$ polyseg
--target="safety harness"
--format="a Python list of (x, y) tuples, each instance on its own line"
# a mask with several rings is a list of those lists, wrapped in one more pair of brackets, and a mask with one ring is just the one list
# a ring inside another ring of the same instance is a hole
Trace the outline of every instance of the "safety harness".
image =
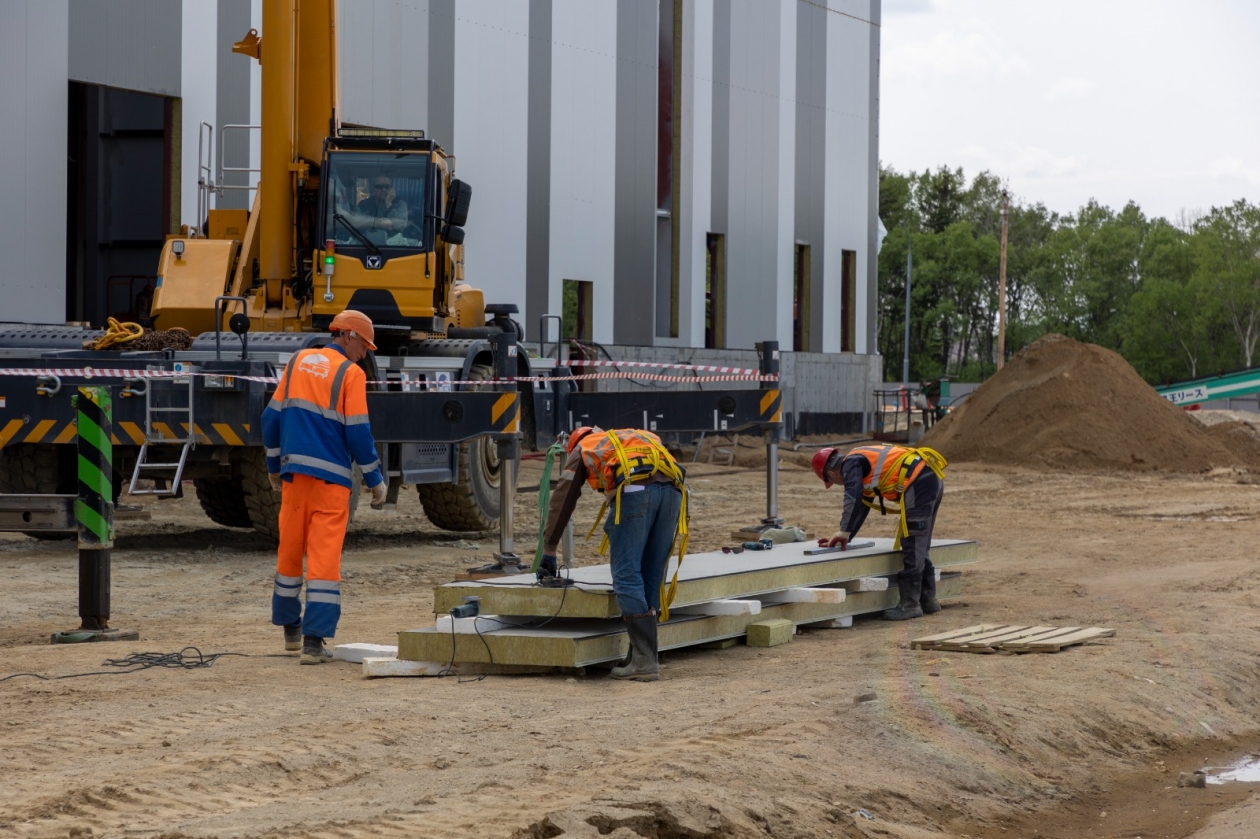
[[(642, 482), (659, 473), (667, 477), (673, 486), (682, 493), (677, 526), (669, 555), (677, 552), (678, 564), (668, 586), (662, 581), (660, 594), (661, 608), (659, 620), (668, 620), (669, 607), (675, 597), (679, 571), (686, 552), (689, 536), (688, 489), (685, 482), (685, 472), (654, 435), (632, 431), (625, 432), (634, 436), (634, 455), (627, 451), (616, 430), (609, 430), (605, 435), (615, 455), (615, 464), (601, 463), (601, 474), (589, 476), (593, 482), (607, 494), (607, 472), (611, 471), (615, 490), (612, 497), (614, 512), (614, 524), (620, 524), (622, 490), (629, 483)], [(588, 542), (608, 511), (609, 497), (605, 494), (604, 500), (587, 537)], [(606, 532), (597, 550), (602, 556), (608, 552), (609, 540)]]
[(870, 474), (864, 481), (862, 502), (871, 509), (878, 509), (881, 515), (887, 515), (889, 511), (885, 506), (885, 495), (896, 495), (899, 506), (899, 520), (894, 543), (894, 550), (900, 549), (902, 537), (909, 535), (904, 494), (920, 463), (927, 467), (940, 479), (944, 479), (944, 471), (949, 462), (936, 450), (927, 447), (917, 448), (888, 446), (877, 456)]

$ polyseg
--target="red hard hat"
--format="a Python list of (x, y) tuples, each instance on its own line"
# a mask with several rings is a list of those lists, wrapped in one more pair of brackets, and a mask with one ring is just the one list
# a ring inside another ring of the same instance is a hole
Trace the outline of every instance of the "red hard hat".
[(566, 452), (571, 453), (581, 439), (596, 430), (588, 425), (575, 429), (570, 435), (567, 442)]
[(836, 450), (832, 447), (821, 448), (813, 457), (812, 462), (812, 467), (815, 474), (822, 481), (828, 489), (833, 485), (825, 476), (825, 469), (829, 460)]

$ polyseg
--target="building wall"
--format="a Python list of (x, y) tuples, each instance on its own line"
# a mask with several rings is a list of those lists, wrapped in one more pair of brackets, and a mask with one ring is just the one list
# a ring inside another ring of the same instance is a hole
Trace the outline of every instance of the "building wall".
[(60, 323), (65, 321), (66, 211), (66, 156), (70, 13), (68, 0), (10, 0), (0, 6), (0, 76), (6, 81), (0, 87), (0, 109), (6, 116), (0, 123), (0, 154), (6, 162), (0, 171), (0, 249), (6, 261), (3, 283), (6, 302), (2, 320), (19, 322)]
[[(749, 1), (689, 0), (682, 5), (681, 146), (674, 151), (679, 173), (678, 333), (668, 335), (668, 245), (655, 204), (660, 0), (338, 0), (342, 120), (391, 127), (421, 127), (457, 157), (459, 175), (474, 186), (465, 273), (494, 302), (516, 302), (531, 335), (542, 312), (561, 312), (564, 279), (593, 283), (594, 338), (601, 342), (698, 348), (704, 343), (706, 235), (726, 235), (726, 343), (738, 349), (772, 337), (791, 347), (793, 258), (798, 241), (811, 247), (810, 350), (839, 351), (841, 251), (856, 252), (857, 352), (874, 352), (878, 121), (879, 0)], [(217, 136), (225, 123), (259, 123), (260, 75), (256, 62), (231, 53), (231, 44), (261, 22), (261, 0), (51, 0), (5, 3), (8, 113), (25, 115), (0, 129), (0, 149), (26, 165), (10, 168), (0, 206), (25, 225), (46, 202), (50, 217), (61, 212), (67, 79), (178, 98), (178, 221), (197, 224), (198, 126), (211, 123)], [(59, 221), (32, 231), (7, 223), (1, 236), (37, 242), (42, 255), (20, 274), (42, 289), (63, 289), (65, 232)], [(61, 321), (60, 295), (22, 295), (22, 318)], [(228, 141), (220, 164), (257, 166), (257, 132)], [(219, 207), (247, 206), (248, 193), (232, 191), (215, 200)], [(222, 179), (240, 185), (254, 179), (243, 174)]]
[[(604, 343), (614, 340), (614, 278), (616, 135), (617, 39), (616, 34), (617, 0), (556, 0), (552, 6), (550, 93), (549, 160), (550, 229), (547, 313), (562, 313), (563, 280), (592, 282), (592, 339)], [(532, 332), (539, 313), (530, 312), (527, 328)]]

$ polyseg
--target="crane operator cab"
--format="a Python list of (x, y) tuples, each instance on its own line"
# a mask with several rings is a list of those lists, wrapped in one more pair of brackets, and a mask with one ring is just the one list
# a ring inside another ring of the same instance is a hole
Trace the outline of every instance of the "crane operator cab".
[(327, 139), (321, 175), (318, 220), (314, 238), (312, 326), (324, 331), (334, 315), (348, 308), (364, 312), (373, 320), (378, 334), (394, 345), (418, 338), (445, 336), (453, 320), (451, 288), (455, 284), (471, 188), (449, 176), (453, 160), (420, 132), (401, 132), (343, 127), (338, 136)]

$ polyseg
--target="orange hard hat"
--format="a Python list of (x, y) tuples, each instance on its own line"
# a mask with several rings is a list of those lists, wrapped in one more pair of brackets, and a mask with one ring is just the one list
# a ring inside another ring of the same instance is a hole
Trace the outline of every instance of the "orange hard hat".
[(832, 482), (825, 477), (825, 470), (829, 460), (836, 451), (834, 447), (825, 447), (816, 452), (812, 459), (812, 467), (815, 474), (822, 481), (828, 489), (832, 486)]
[(374, 337), (374, 328), (372, 322), (368, 316), (356, 310), (347, 309), (333, 317), (329, 327), (331, 332), (346, 332), (356, 335), (365, 341), (370, 349), (374, 352), (377, 348), (373, 341)]
[(596, 428), (588, 426), (576, 428), (570, 435), (567, 442), (566, 451), (570, 454), (578, 444), (581, 439), (589, 434), (594, 432)]

